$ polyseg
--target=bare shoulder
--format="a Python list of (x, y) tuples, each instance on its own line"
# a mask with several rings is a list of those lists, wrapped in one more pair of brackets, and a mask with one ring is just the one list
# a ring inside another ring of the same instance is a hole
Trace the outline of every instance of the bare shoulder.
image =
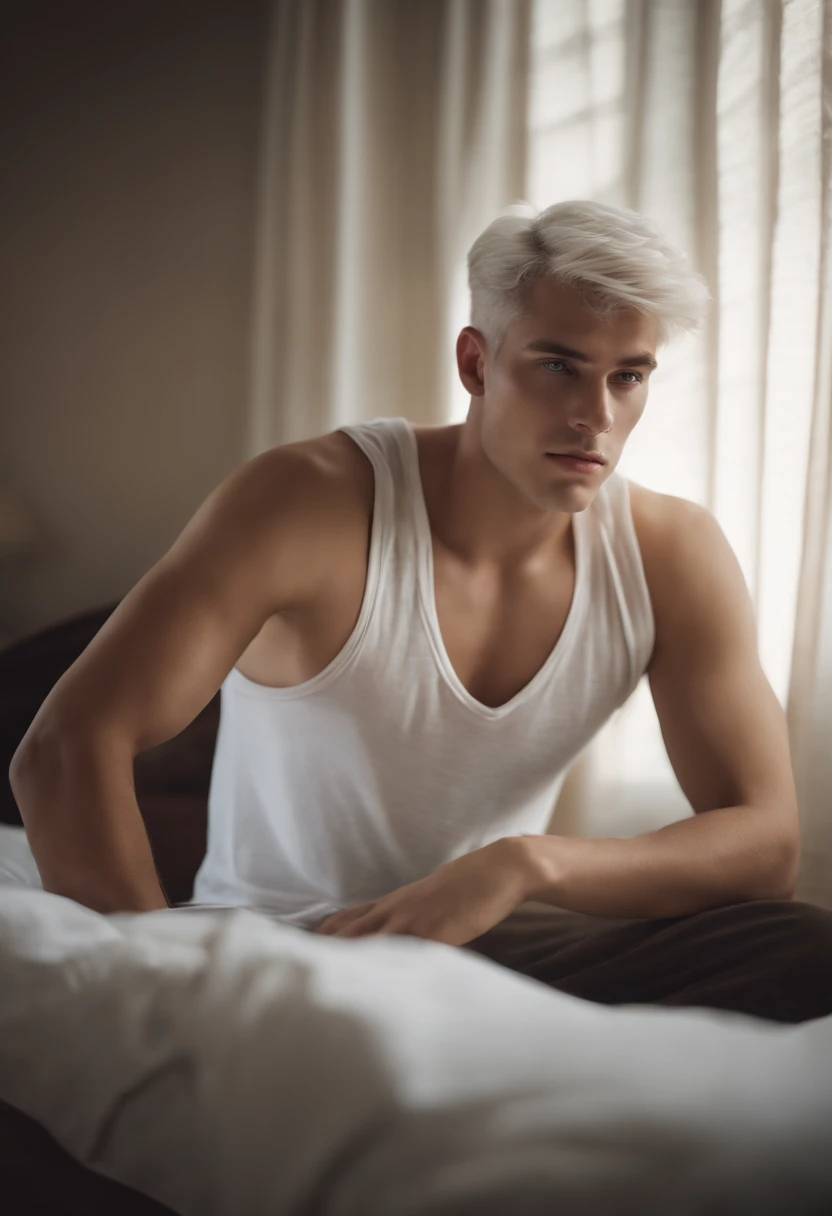
[(657, 650), (663, 645), (703, 630), (721, 614), (723, 620), (742, 620), (753, 632), (753, 611), (749, 594), (738, 560), (714, 514), (703, 505), (681, 497), (652, 490), (629, 480), (631, 512), (656, 622)]
[(275, 502), (282, 502), (288, 492), (312, 503), (319, 502), (325, 511), (333, 505), (341, 507), (354, 500), (357, 504), (366, 503), (368, 489), (372, 489), (374, 479), (371, 464), (355, 442), (343, 432), (335, 431), (319, 436), (274, 447), (249, 460), (235, 470), (230, 479), (267, 495), (273, 495)]
[(695, 549), (713, 540), (715, 533), (721, 531), (713, 513), (702, 505), (686, 498), (653, 490), (628, 479), (632, 519), (647, 574), (660, 575), (667, 564), (674, 561), (674, 554), (688, 558), (692, 557), (691, 546)]
[(317, 583), (331, 579), (340, 563), (351, 567), (357, 560), (363, 569), (373, 517), (375, 489), (375, 474), (370, 459), (345, 432), (335, 431), (305, 441), (275, 449), (275, 460), (282, 462), (291, 462), (296, 466), (293, 479), (297, 510), (287, 512), (285, 501), (281, 504), (284, 517), (289, 519), (293, 530), (292, 539), (300, 548), (304, 560), (300, 563)]
[(126, 595), (90, 645), (52, 691), (37, 731), (80, 731), (113, 733), (139, 752), (179, 732), (213, 696), (230, 669), (272, 618), (303, 612), (344, 582), (343, 569), (360, 566), (365, 549), (374, 480), (371, 465), (348, 437), (341, 432), (271, 449), (238, 466), (210, 493), (163, 556)]
[(344, 432), (333, 433), (271, 448), (234, 469), (202, 505), (169, 552), (169, 561), (175, 565), (180, 553), (202, 551), (218, 571), (230, 560), (247, 563), (253, 577), (269, 579), (273, 576), (280, 580), (279, 601), (289, 604), (304, 600), (325, 572), (328, 560), (350, 536), (363, 540), (373, 510), (374, 476), (370, 461)]
[(705, 507), (691, 500), (674, 495), (652, 490), (634, 481), (627, 479), (632, 515), (639, 541), (649, 546), (658, 543), (675, 529), (697, 524), (696, 521), (712, 515)]

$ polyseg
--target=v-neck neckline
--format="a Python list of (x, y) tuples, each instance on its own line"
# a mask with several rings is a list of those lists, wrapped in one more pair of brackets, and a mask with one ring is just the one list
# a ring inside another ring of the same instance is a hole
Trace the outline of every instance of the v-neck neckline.
[(551, 677), (570, 647), (585, 599), (589, 571), (586, 550), (585, 511), (572, 514), (573, 545), (575, 560), (575, 576), (570, 606), (560, 634), (543, 663), (527, 683), (507, 701), (496, 707), (489, 706), (472, 695), (459, 677), (449, 657), (441, 632), (436, 604), (433, 542), (420, 468), (418, 443), (413, 425), (403, 418), (408, 436), (410, 486), (417, 553), (419, 595), (423, 621), (438, 665), (448, 685), (460, 701), (482, 718), (497, 719), (506, 716), (530, 699)]

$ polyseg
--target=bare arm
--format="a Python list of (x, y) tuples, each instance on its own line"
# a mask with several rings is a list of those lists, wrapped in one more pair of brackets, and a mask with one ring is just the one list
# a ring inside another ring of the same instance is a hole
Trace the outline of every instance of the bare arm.
[(621, 839), (531, 837), (520, 842), (531, 855), (532, 897), (598, 916), (638, 918), (687, 915), (711, 907), (750, 900), (791, 898), (799, 864), (798, 814), (785, 716), (759, 662), (753, 608), (739, 564), (716, 519), (705, 509), (681, 499), (659, 495), (661, 519), (650, 553), (645, 555), (656, 618), (656, 645), (648, 676), (668, 756), (695, 815), (642, 835)]
[(102, 912), (167, 907), (135, 795), (132, 764), (137, 754), (172, 737), (186, 727), (216, 693), (227, 674), (270, 615), (302, 605), (313, 595), (319, 567), (311, 538), (332, 514), (332, 504), (344, 491), (343, 476), (329, 446), (314, 442), (272, 450), (238, 469), (210, 495), (165, 556), (131, 590), (80, 657), (51, 690), (13, 758), (9, 776), (45, 889), (71, 898)]

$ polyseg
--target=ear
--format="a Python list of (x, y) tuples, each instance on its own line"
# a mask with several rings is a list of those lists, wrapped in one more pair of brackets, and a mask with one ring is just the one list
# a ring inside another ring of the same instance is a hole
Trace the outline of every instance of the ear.
[(487, 340), (479, 330), (471, 326), (466, 326), (459, 333), (456, 345), (456, 352), (458, 371), (463, 384), (468, 392), (473, 396), (484, 396), (485, 368), (489, 353)]

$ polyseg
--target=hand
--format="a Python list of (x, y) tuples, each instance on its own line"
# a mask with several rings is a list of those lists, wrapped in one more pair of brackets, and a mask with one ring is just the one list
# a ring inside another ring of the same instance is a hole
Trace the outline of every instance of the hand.
[(526, 851), (521, 838), (506, 837), (456, 859), (424, 878), (397, 889), (381, 898), (337, 912), (322, 922), (315, 931), (321, 934), (345, 937), (356, 937), (377, 934), (410, 935), (460, 946), (478, 937), (507, 917), (527, 898), (527, 872)]

